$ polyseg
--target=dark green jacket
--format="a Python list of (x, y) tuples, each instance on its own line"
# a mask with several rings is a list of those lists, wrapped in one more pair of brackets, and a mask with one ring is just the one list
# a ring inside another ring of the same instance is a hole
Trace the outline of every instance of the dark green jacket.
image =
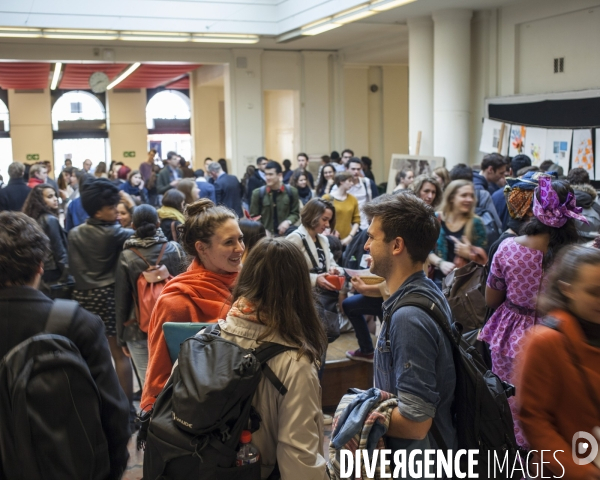
[[(264, 225), (266, 229), (272, 232), (276, 235), (280, 235), (277, 229), (278, 225), (274, 225), (274, 212), (273, 193), (264, 191), (267, 187), (263, 186), (254, 190), (252, 194), (250, 208), (250, 214), (252, 217), (261, 215), (260, 222)], [(288, 191), (278, 192), (276, 199), (277, 217), (278, 223), (288, 220), (293, 224), (297, 222), (299, 218), (299, 201), (298, 192), (296, 188), (289, 186), (285, 186), (291, 193), (291, 199)], [(262, 190), (264, 194), (261, 202), (260, 194)]]

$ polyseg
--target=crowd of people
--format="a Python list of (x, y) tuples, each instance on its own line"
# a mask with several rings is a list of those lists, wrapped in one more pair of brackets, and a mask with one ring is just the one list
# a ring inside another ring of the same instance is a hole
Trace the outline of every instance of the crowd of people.
[[(251, 439), (262, 454), (262, 478), (328, 479), (323, 449), (323, 424), (332, 420), (321, 408), (321, 386), (328, 343), (336, 337), (330, 325), (344, 315), (353, 327), (359, 348), (345, 353), (350, 360), (374, 363), (374, 386), (399, 398), (387, 425), (386, 442), (392, 450), (440, 447), (433, 433), (435, 429), (449, 448), (459, 447), (453, 411), (457, 379), (451, 343), (429, 312), (414, 306), (395, 307), (402, 297), (417, 293), (437, 305), (449, 324), (459, 322), (441, 288), (448, 275), (472, 264), (485, 266), (485, 302), (488, 309), (477, 335), (490, 351), (492, 373), (516, 388), (516, 395), (508, 399), (520, 452), (550, 450), (558, 452), (544, 460), (543, 471), (571, 479), (600, 479), (600, 470), (594, 463), (580, 465), (573, 460), (571, 438), (600, 424), (600, 201), (585, 169), (573, 168), (565, 178), (550, 161), (535, 167), (527, 156), (486, 155), (477, 169), (461, 163), (449, 171), (442, 167), (418, 176), (409, 168), (398, 172), (392, 195), (376, 185), (369, 160), (348, 149), (322, 157), (318, 170), (309, 171), (309, 155), (299, 152), (295, 171), (287, 159), (281, 163), (260, 156), (240, 180), (228, 172), (227, 161), (204, 159), (204, 169), (194, 170), (179, 154), (169, 151), (161, 169), (154, 149), (136, 171), (118, 162), (93, 164), (87, 159), (80, 170), (66, 163), (55, 183), (49, 176), (49, 161), (27, 167), (16, 161), (8, 167), (9, 180), (0, 193), (0, 357), (31, 337), (44, 331), (55, 299), (70, 298), (79, 304), (66, 335), (80, 350), (102, 398), (100, 415), (109, 450), (110, 468), (106, 478), (120, 478), (127, 464), (127, 439), (139, 426), (134, 406), (134, 375), (141, 388), (140, 409), (150, 411), (175, 368), (162, 329), (166, 322), (219, 323), (222, 337), (243, 347), (255, 348), (266, 340), (296, 348), (269, 360), (268, 366), (286, 388), (285, 398), (263, 378), (252, 401), (263, 422)], [(368, 268), (380, 280), (376, 283), (346, 272)], [(369, 324), (372, 318), (383, 320), (375, 346)]]

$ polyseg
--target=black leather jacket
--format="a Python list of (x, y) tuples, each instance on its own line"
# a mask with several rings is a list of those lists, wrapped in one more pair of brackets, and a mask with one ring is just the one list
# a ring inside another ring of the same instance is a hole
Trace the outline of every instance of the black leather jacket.
[[(141, 273), (148, 268), (147, 264), (130, 249), (124, 249), (120, 254), (116, 272), (115, 294), (116, 308), (116, 320), (117, 338), (120, 345), (124, 345), (128, 341), (135, 341), (147, 338), (147, 334), (138, 329), (137, 323), (127, 326), (123, 326), (127, 321), (135, 316), (134, 301), (137, 297), (137, 282)], [(175, 242), (168, 242), (160, 264), (166, 266), (173, 277), (186, 270), (186, 255), (180, 245)], [(147, 248), (135, 247), (146, 259), (150, 264), (154, 265), (164, 243), (155, 243)]]
[(119, 255), (122, 251), (124, 242), (135, 233), (132, 229), (126, 229), (117, 224), (108, 223), (92, 218), (88, 218), (85, 223), (71, 230), (68, 237), (69, 243), (69, 249), (68, 254), (70, 271), (75, 280), (75, 289), (80, 290), (88, 290), (108, 286), (115, 283), (116, 268)]

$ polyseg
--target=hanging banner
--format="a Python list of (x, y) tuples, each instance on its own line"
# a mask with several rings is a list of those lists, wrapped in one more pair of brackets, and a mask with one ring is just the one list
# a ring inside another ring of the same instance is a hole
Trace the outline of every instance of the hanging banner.
[(569, 167), (573, 130), (559, 129), (548, 129), (546, 136), (546, 140), (545, 159), (549, 159), (563, 168), (565, 174), (569, 171)]
[[(509, 124), (485, 118), (483, 124), (480, 145), (480, 151), (484, 153), (499, 153), (506, 156), (508, 153), (510, 130), (511, 126)], [(502, 125), (504, 125), (504, 132), (500, 152), (498, 149), (500, 142), (500, 138), (502, 131)]]
[(540, 163), (546, 159), (546, 146), (547, 130), (543, 128), (527, 127), (526, 136), (522, 153), (530, 157), (533, 165), (539, 166)]
[(584, 168), (589, 174), (591, 180), (595, 179), (594, 164), (594, 159), (592, 143), (592, 132), (588, 129), (583, 129), (579, 130), (573, 130), (573, 137), (572, 156), (573, 160), (572, 164), (572, 168)]
[(511, 127), (510, 136), (508, 156), (513, 157), (523, 152), (523, 149), (526, 136), (526, 127), (518, 125), (512, 125)]

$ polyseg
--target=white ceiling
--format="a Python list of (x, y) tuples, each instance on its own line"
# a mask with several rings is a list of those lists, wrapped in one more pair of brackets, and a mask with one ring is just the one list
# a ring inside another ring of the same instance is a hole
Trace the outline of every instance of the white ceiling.
[[(251, 45), (211, 44), (185, 44), (111, 41), (68, 41), (41, 39), (18, 39), (0, 38), (0, 58), (23, 60), (35, 58), (35, 46), (40, 49), (40, 59), (46, 58), (42, 52), (47, 50), (52, 52), (73, 50), (66, 60), (78, 55), (74, 50), (88, 47), (115, 48), (119, 57), (114, 61), (123, 61), (123, 52), (127, 50), (125, 57), (135, 56), (136, 49), (154, 48), (158, 51), (163, 51), (170, 61), (186, 61), (189, 56), (186, 52), (211, 49), (254, 48), (269, 50), (318, 50), (335, 51), (343, 55), (346, 63), (389, 64), (408, 64), (408, 34), (406, 23), (408, 18), (428, 15), (443, 8), (466, 8), (474, 10), (486, 10), (514, 3), (520, 0), (419, 0), (315, 36), (303, 36), (287, 43), (277, 43), (276, 38), (281, 34), (363, 3), (368, 0), (105, 0), (101, 2), (65, 0), (0, 0), (0, 26), (26, 26), (44, 28), (92, 28), (96, 29), (259, 34), (260, 42)], [(217, 63), (200, 55), (194, 62)]]
[[(65, 0), (0, 0), (0, 26), (25, 26), (45, 28), (67, 28), (193, 32), (241, 33), (264, 35), (278, 35), (358, 5), (364, 4), (367, 0), (148, 0), (105, 0), (101, 2)], [(380, 13), (359, 22), (381, 24), (404, 23), (408, 17), (426, 15), (443, 8), (468, 8), (476, 10), (495, 8), (517, 0), (418, 0), (389, 11)]]

